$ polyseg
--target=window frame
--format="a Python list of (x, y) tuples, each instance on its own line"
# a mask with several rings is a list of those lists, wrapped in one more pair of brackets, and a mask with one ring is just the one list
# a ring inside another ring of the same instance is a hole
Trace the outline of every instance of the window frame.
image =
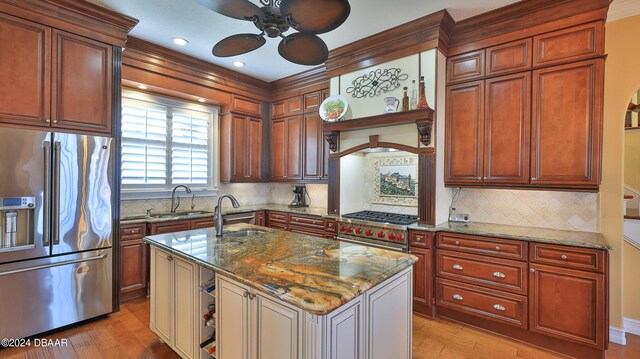
[[(120, 184), (121, 200), (133, 199), (171, 198), (172, 191), (175, 186), (183, 184), (189, 186), (194, 194), (198, 196), (214, 196), (218, 194), (219, 188), (219, 135), (218, 131), (219, 117), (219, 107), (194, 103), (187, 100), (172, 98), (125, 89), (122, 90), (122, 107), (127, 103), (143, 103), (152, 108), (166, 108), (167, 118), (166, 148), (167, 164), (166, 183), (162, 185), (146, 184), (122, 184), (122, 173), (119, 178)], [(208, 175), (209, 183), (205, 184), (176, 183), (172, 185), (172, 164), (171, 160), (173, 145), (172, 140), (173, 126), (173, 114), (175, 110), (204, 113), (210, 114), (208, 153)], [(119, 144), (121, 152), (124, 140), (120, 132)], [(141, 139), (140, 143), (149, 143)], [(123, 156), (120, 156), (120, 167)]]

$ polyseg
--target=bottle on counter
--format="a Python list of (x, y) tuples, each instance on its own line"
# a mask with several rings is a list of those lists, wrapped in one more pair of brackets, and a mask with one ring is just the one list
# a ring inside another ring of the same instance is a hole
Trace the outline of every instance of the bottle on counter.
[(403, 88), (404, 92), (404, 93), (402, 101), (402, 112), (409, 111), (409, 99), (408, 92), (407, 94), (408, 88), (406, 87)]
[(421, 76), (420, 79), (419, 88), (420, 94), (418, 103), (417, 108), (422, 109), (429, 108), (429, 106), (426, 99), (425, 88), (424, 76)]

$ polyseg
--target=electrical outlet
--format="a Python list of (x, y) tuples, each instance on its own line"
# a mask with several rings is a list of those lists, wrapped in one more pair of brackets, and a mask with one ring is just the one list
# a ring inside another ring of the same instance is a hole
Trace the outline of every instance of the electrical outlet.
[(462, 222), (467, 223), (470, 221), (470, 217), (469, 214), (460, 214), (453, 212), (455, 213), (452, 213), (449, 219), (450, 222)]

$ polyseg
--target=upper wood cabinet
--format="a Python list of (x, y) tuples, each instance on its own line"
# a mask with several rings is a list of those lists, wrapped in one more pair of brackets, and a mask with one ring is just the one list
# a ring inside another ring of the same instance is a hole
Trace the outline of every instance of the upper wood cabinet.
[(263, 132), (261, 119), (233, 113), (221, 115), (220, 126), (221, 139), (220, 144), (221, 171), (220, 178), (222, 182), (244, 182), (261, 181), (263, 177), (262, 169), (263, 161), (262, 163), (263, 144), (262, 140)]
[(262, 117), (262, 102), (258, 100), (239, 96), (235, 95), (231, 95), (231, 111), (235, 113), (240, 113), (258, 117)]
[(272, 149), (271, 153), (272, 175), (272, 180), (293, 180), (302, 179), (302, 140), (304, 123), (302, 116), (295, 116), (282, 119), (272, 121)]
[(322, 130), (322, 120), (317, 112), (311, 113), (304, 114), (304, 149), (303, 153), (304, 157), (303, 164), (303, 178), (321, 178), (324, 164), (324, 148), (323, 144), (325, 143)]
[(297, 96), (285, 100), (274, 102), (272, 105), (272, 117), (273, 119), (296, 115), (303, 113), (303, 101), (304, 101), (302, 96)]
[(321, 91), (317, 91), (310, 93), (306, 94), (303, 96), (304, 100), (304, 111), (305, 113), (309, 113), (313, 112), (318, 113), (319, 108), (321, 103), (323, 100)]
[(535, 185), (550, 186), (590, 187), (597, 188), (600, 180), (602, 131), (604, 60), (597, 59), (553, 67), (533, 71), (532, 148), (531, 183)]
[(496, 75), (519, 71), (523, 71), (531, 68), (532, 54), (532, 41), (531, 37), (526, 39), (520, 40), (496, 46), (486, 49), (486, 76)]
[(482, 172), (484, 117), (484, 80), (447, 87), (446, 94), (445, 155), (445, 182), (452, 183), (476, 183), (482, 181)]
[(547, 65), (562, 63), (584, 59), (600, 55), (604, 52), (604, 26), (600, 21), (586, 24), (544, 34), (534, 37), (534, 55), (533, 62), (534, 66)]
[(485, 53), (484, 49), (455, 56), (449, 57), (447, 60), (447, 82), (450, 83), (466, 81), (482, 78), (485, 73), (484, 61)]
[(0, 74), (0, 95), (3, 100), (0, 104), (0, 121), (19, 125), (43, 127), (53, 127), (68, 130), (111, 135), (113, 79), (113, 47), (107, 44), (0, 13), (0, 59), (3, 64)]
[(54, 54), (52, 58), (52, 117), (51, 122), (53, 127), (81, 130), (90, 132), (111, 133), (112, 90), (113, 74), (112, 46), (62, 31), (53, 30), (54, 44)]
[(0, 77), (0, 121), (20, 125), (49, 126), (45, 121), (50, 119), (50, 84), (51, 29), (45, 26), (0, 13)]

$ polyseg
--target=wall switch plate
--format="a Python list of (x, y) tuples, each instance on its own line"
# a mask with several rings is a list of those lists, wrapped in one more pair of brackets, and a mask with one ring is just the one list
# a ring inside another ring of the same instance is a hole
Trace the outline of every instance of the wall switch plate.
[(470, 215), (468, 214), (466, 214), (452, 213), (449, 219), (450, 222), (459, 222), (468, 223), (470, 220)]

